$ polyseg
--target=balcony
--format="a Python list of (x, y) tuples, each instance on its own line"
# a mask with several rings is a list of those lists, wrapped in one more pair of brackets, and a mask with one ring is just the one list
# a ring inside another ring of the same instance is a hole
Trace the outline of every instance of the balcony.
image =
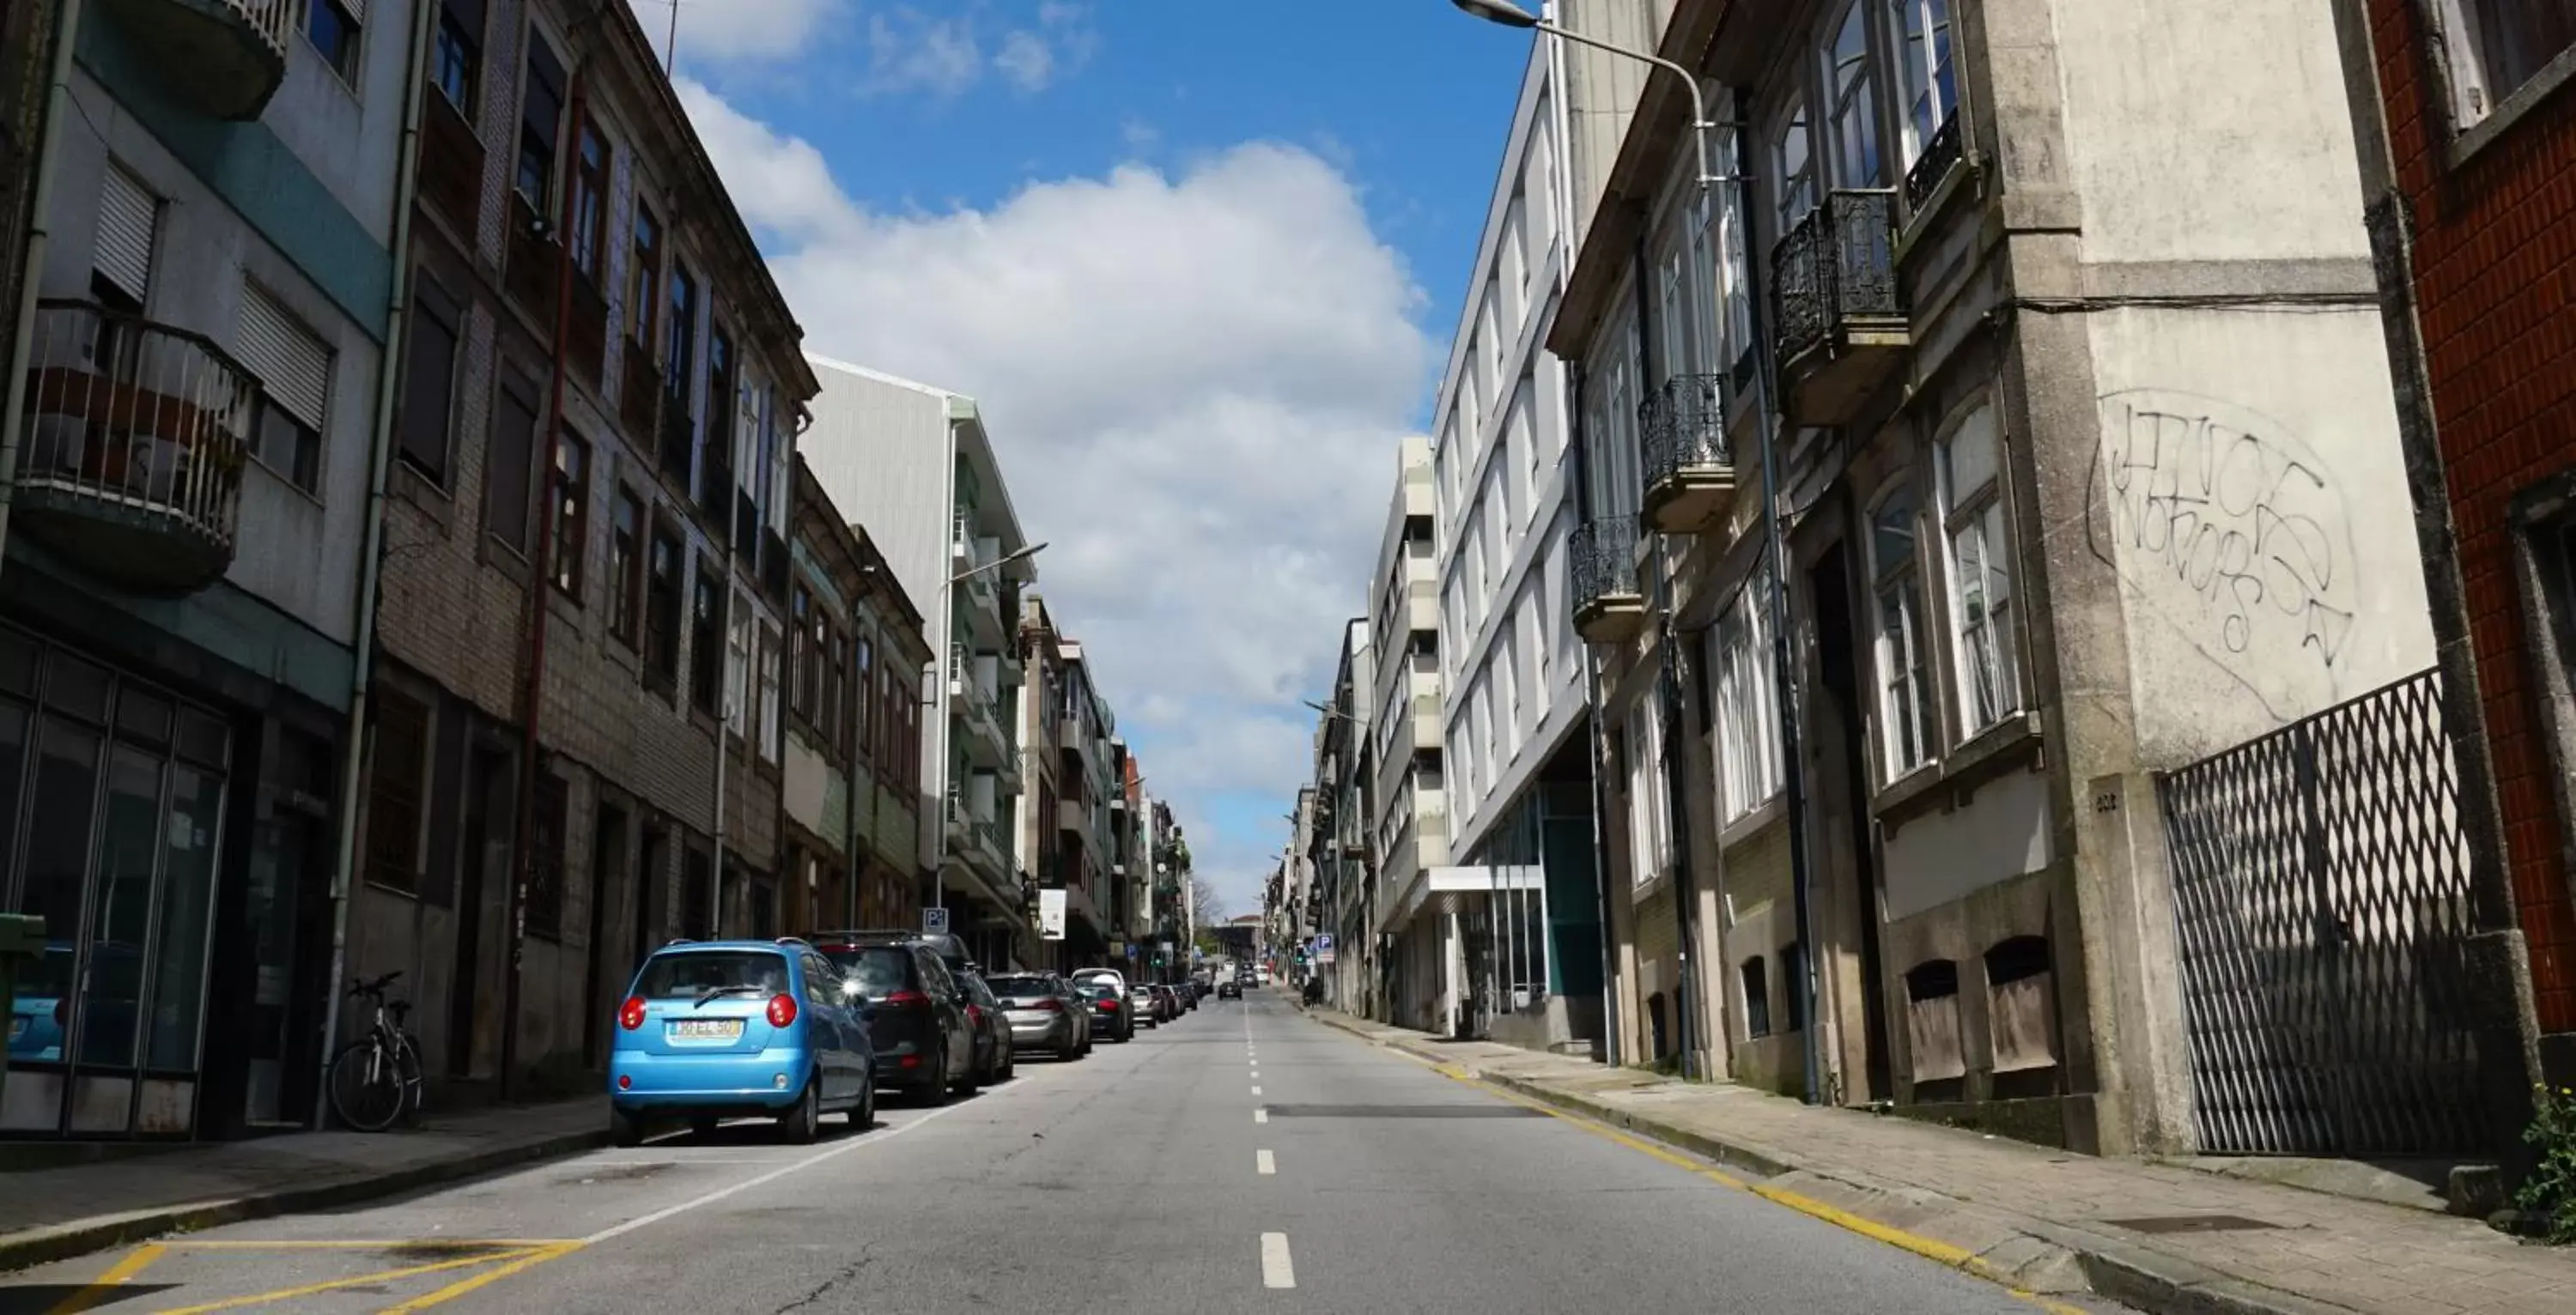
[(603, 375), (607, 329), (607, 303), (591, 275), (576, 268), (571, 279), (571, 293), (565, 347), (566, 363), (579, 379), (595, 391), (600, 385)]
[(1832, 426), (1850, 423), (1911, 347), (1910, 329), (1894, 266), (1893, 189), (1833, 190), (1773, 248), (1773, 311), (1779, 330), (1778, 355), (1786, 416), (1796, 426)]
[(258, 119), (285, 77), (287, 47), (306, 11), (306, 0), (102, 0), (102, 5), (126, 37), (155, 66), (168, 88), (197, 113), (216, 119), (246, 122)]
[(1637, 584), (1636, 557), (1638, 538), (1636, 521), (1625, 516), (1609, 519), (1588, 521), (1569, 534), (1568, 548), (1574, 627), (1588, 644), (1624, 643), (1642, 631), (1646, 612)]
[(1933, 133), (1905, 175), (1905, 191), (1909, 215), (1921, 212), (1963, 157), (1963, 137), (1960, 117), (1954, 111)]
[(427, 95), (422, 113), (417, 185), (421, 201), (471, 246), (478, 230), (479, 200), (484, 184), (485, 149), (473, 128), (443, 92)]
[(1726, 435), (1727, 400), (1724, 375), (1681, 375), (1669, 379), (1640, 406), (1644, 476), (1641, 513), (1647, 525), (1663, 533), (1689, 534), (1705, 530), (1721, 520), (1733, 503), (1738, 486)]
[(221, 579), (233, 561), (241, 471), (261, 390), (253, 375), (201, 335), (76, 300), (41, 300), (30, 345), (25, 430), (13, 478), (16, 524), (34, 538), (67, 555), (100, 578), (150, 596), (184, 596)]
[(550, 342), (555, 331), (556, 296), (561, 272), (561, 245), (556, 241), (554, 225), (533, 207), (524, 193), (513, 191), (508, 204), (509, 227), (503, 280), (510, 297), (534, 318), (540, 337)]
[(960, 740), (977, 767), (997, 770), (1009, 755), (1009, 743), (994, 709), (990, 694), (980, 688), (970, 674), (953, 675), (950, 683), (951, 703)]
[(628, 337), (623, 347), (619, 399), (619, 415), (630, 437), (638, 447), (649, 446), (656, 432), (657, 408), (663, 391), (661, 376), (645, 346)]

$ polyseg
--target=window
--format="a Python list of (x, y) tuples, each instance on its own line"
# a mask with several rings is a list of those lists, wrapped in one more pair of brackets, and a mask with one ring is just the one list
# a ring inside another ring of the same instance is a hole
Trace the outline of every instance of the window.
[(2553, 60), (2576, 45), (2576, 0), (2434, 0), (2445, 45), (2445, 60), (2454, 99), (2454, 127), (2464, 130), (2486, 119), (2496, 107), (2532, 81)]
[(1865, 5), (1855, 0), (1848, 7), (1824, 56), (1825, 88), (1830, 122), (1828, 127), (1834, 179), (1842, 187), (1861, 188), (1881, 186), (1884, 177), (1878, 139), (1878, 108), (1875, 102)]
[(875, 678), (872, 645), (866, 634), (857, 634), (854, 640), (854, 654), (851, 686), (854, 709), (854, 752), (874, 757), (878, 749), (875, 737), (878, 720), (878, 704), (883, 701)]
[(675, 533), (657, 527), (652, 536), (649, 555), (645, 621), (649, 673), (666, 689), (676, 686), (680, 663), (680, 631), (685, 547)]
[(476, 98), (485, 14), (485, 0), (443, 0), (435, 40), (433, 80), (452, 106), (470, 123), (476, 118)]
[(815, 679), (815, 657), (812, 650), (812, 625), (813, 603), (811, 595), (801, 582), (791, 590), (789, 643), (790, 649), (790, 706), (799, 719), (809, 722), (813, 719), (816, 700)]
[(742, 737), (748, 733), (752, 712), (750, 704), (753, 619), (750, 608), (737, 596), (733, 601), (727, 633), (727, 657), (723, 717), (727, 729), (733, 736)]
[(1902, 125), (1903, 164), (1909, 169), (1956, 109), (1957, 99), (1951, 44), (1950, 0), (1889, 0), (1889, 26), (1899, 41), (1897, 76), (1900, 94), (1904, 97)]
[(847, 637), (826, 619), (820, 621), (825, 643), (825, 669), (821, 702), (821, 716), (825, 742), (837, 754), (845, 757), (849, 749), (849, 734), (843, 694), (848, 665)]
[(1793, 103), (1773, 142), (1774, 183), (1778, 225), (1774, 240), (1792, 230), (1816, 204), (1816, 186), (1805, 104)]
[(1759, 1039), (1772, 1034), (1765, 959), (1755, 955), (1740, 966), (1739, 977), (1743, 1003), (1747, 1039)]
[(306, 492), (319, 492), (322, 436), (330, 388), (332, 354), (327, 346), (263, 289), (245, 283), (236, 334), (236, 355), (264, 385), (254, 452), (261, 464)]
[(1951, 586), (1950, 598), (1963, 737), (1971, 736), (2020, 710), (2020, 685), (2015, 642), (2011, 575), (2012, 543), (2007, 533), (1999, 475), (1999, 438), (1993, 408), (1981, 403), (1935, 452)]
[(568, 821), (567, 789), (563, 778), (542, 770), (538, 775), (526, 890), (523, 908), (528, 933), (552, 940), (560, 937)]
[(379, 685), (373, 704), (374, 738), (366, 814), (366, 859), (368, 879), (405, 892), (417, 889), (430, 742), (428, 708), (399, 690)]
[(611, 158), (610, 147), (595, 125), (585, 122), (581, 129), (577, 155), (573, 206), (569, 221), (572, 262), (594, 289), (605, 281), (604, 259)]
[(660, 300), (654, 292), (659, 282), (661, 237), (658, 222), (648, 208), (639, 202), (635, 208), (630, 238), (631, 247), (625, 302), (629, 318), (629, 337), (639, 357), (649, 357), (655, 342), (656, 311)]
[(1915, 558), (1917, 502), (1911, 489), (1901, 489), (1887, 498), (1873, 515), (1871, 537), (1877, 611), (1875, 666), (1881, 685), (1882, 756), (1885, 779), (1893, 780), (1930, 761), (1928, 684), (1921, 642), (1921, 586)]
[(1641, 887), (1663, 875), (1672, 862), (1670, 821), (1663, 766), (1662, 721), (1655, 696), (1649, 695), (1631, 706), (1625, 738), (1627, 763), (1632, 882)]
[(436, 284), (425, 277), (417, 279), (407, 339), (399, 454), (405, 462), (434, 483), (445, 485), (450, 448), (457, 348), (461, 339), (461, 311)]
[(309, 0), (306, 34), (313, 47), (344, 82), (354, 86), (357, 79), (361, 41), (361, 27), (358, 17), (344, 0)]
[(1767, 561), (1748, 581), (1720, 617), (1710, 637), (1710, 670), (1714, 673), (1713, 708), (1717, 742), (1720, 817), (1730, 823), (1770, 800), (1782, 787), (1782, 757), (1769, 608), (1772, 579)]
[(565, 97), (565, 74), (562, 64), (543, 35), (531, 27), (522, 96), (521, 123), (514, 187), (538, 215), (552, 215), (553, 183)]
[(755, 662), (757, 666), (759, 754), (763, 760), (775, 762), (781, 755), (780, 662), (782, 639), (777, 627), (763, 620), (759, 626)]
[(551, 547), (551, 571), (555, 587), (576, 602), (581, 600), (586, 564), (590, 486), (590, 448), (587, 442), (567, 429), (557, 437), (553, 466), (553, 541)]
[(695, 710), (710, 717), (721, 717), (719, 699), (722, 692), (725, 597), (724, 584), (712, 573), (702, 570), (696, 576), (691, 609), (691, 660), (690, 701)]
[(728, 331), (711, 319), (707, 363), (708, 378), (707, 407), (708, 422), (703, 433), (704, 459), (700, 465), (700, 503), (721, 521), (730, 510), (734, 486), (732, 449), (728, 421), (737, 406), (734, 344)]
[(685, 265), (674, 262), (669, 276), (668, 295), (670, 326), (664, 369), (666, 385), (674, 404), (682, 414), (686, 415), (691, 394), (692, 365), (695, 360), (696, 282)]
[(642, 503), (630, 490), (620, 487), (613, 506), (608, 583), (610, 594), (610, 634), (631, 648), (637, 644), (643, 586), (641, 537), (644, 514)]
[(490, 535), (523, 556), (530, 550), (530, 519), (537, 407), (530, 395), (534, 386), (514, 376), (499, 390), (487, 474), (485, 521)]

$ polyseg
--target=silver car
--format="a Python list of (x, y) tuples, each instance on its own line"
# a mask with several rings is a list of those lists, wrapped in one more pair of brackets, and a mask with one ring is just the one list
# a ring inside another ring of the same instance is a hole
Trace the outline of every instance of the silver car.
[(1128, 992), (1129, 1006), (1134, 1019), (1145, 1026), (1158, 1029), (1164, 1014), (1154, 988), (1140, 984), (1131, 986)]
[(1042, 1049), (1064, 1060), (1079, 1059), (1091, 1049), (1090, 1004), (1063, 979), (1051, 973), (996, 975), (985, 980), (1000, 1004), (1011, 1032), (1013, 1050)]

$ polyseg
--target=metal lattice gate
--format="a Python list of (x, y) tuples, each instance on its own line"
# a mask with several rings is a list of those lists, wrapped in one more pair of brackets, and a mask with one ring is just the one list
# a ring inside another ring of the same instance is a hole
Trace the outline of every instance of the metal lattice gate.
[(2161, 782), (2179, 936), (2183, 1001), (2200, 1148), (2203, 1152), (2344, 1156), (2435, 1156), (2480, 1150), (2465, 945), (2472, 926), (2468, 855), (2458, 819), (2456, 768), (2441, 713), (2439, 676), (2429, 670), (2167, 775)]

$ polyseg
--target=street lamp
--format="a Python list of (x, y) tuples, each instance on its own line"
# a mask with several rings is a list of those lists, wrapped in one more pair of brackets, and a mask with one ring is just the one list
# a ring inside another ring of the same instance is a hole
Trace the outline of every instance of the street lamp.
[[(1760, 314), (1753, 315), (1750, 349), (1756, 360), (1764, 417), (1759, 431), (1764, 480), (1763, 515), (1766, 548), (1772, 567), (1767, 611), (1772, 623), (1775, 706), (1782, 746), (1784, 805), (1789, 827), (1796, 927), (1800, 938), (1802, 1018), (1816, 1018), (1816, 957), (1811, 910), (1812, 877), (1804, 790), (1797, 767), (1801, 761), (1794, 675), (1790, 657), (1787, 570), (1778, 506), (1775, 409), (1771, 357), (1765, 346)], [(1697, 159), (1696, 187), (1701, 215), (1710, 214), (1713, 189), (1721, 182), (1743, 187), (1751, 181), (1746, 173), (1717, 174), (1711, 147), (1712, 132), (1722, 126), (1710, 119), (1698, 78), (1688, 68), (1654, 54), (1598, 40), (1542, 19), (1508, 0), (1451, 0), (1454, 6), (1468, 15), (1515, 30), (1531, 30), (1654, 66), (1677, 77), (1690, 98)], [(1661, 568), (1655, 575), (1664, 639), (1661, 673), (1667, 707), (1677, 706), (1674, 638)], [(1821, 1027), (1808, 1026), (1804, 1054), (1805, 1099), (1812, 1104), (1821, 1101)]]
[(1049, 546), (1047, 542), (1040, 542), (1020, 549), (989, 562), (981, 564), (952, 576), (949, 582), (952, 585), (961, 583), (974, 576), (1005, 567), (1017, 562), (1028, 559)]

